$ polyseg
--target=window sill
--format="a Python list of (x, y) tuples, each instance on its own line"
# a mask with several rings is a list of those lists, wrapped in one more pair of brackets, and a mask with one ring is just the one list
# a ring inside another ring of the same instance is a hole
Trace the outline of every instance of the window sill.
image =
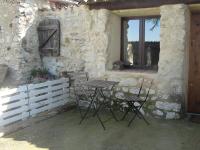
[(121, 75), (124, 76), (128, 76), (126, 75), (131, 76), (142, 76), (140, 75), (144, 76), (148, 76), (153, 77), (157, 75), (158, 71), (152, 70), (137, 70), (139, 69), (135, 70), (131, 69), (128, 69), (124, 70), (107, 70), (106, 73), (108, 75), (113, 75), (113, 74), (121, 76)]

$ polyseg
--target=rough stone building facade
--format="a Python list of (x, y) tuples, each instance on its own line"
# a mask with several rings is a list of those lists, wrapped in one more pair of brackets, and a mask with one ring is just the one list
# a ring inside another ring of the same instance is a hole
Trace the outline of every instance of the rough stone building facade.
[[(160, 39), (160, 55), (158, 67), (158, 72), (132, 71), (116, 71), (112, 70), (112, 64), (120, 59), (120, 50), (121, 18), (129, 11), (112, 11), (104, 9), (96, 10), (91, 10), (85, 5), (82, 6), (52, 11), (47, 1), (43, 0), (26, 0), (18, 4), (0, 3), (0, 14), (5, 14), (0, 16), (0, 64), (4, 64), (8, 65), (9, 71), (2, 87), (14, 86), (25, 83), (28, 76), (32, 68), (44, 66), (53, 74), (58, 75), (63, 71), (85, 71), (89, 73), (90, 77), (100, 78), (117, 81), (120, 81), (119, 87), (116, 88), (115, 96), (123, 98), (124, 93), (138, 94), (136, 89), (140, 84), (143, 77), (146, 80), (154, 80), (153, 87), (150, 92), (150, 99), (144, 110), (146, 114), (168, 119), (173, 119), (180, 118), (181, 111), (184, 111), (186, 102), (187, 72), (186, 64), (187, 60), (186, 55), (189, 48), (190, 26), (190, 7), (184, 4), (166, 5), (154, 8), (140, 9), (129, 10), (132, 15), (137, 16), (144, 16), (149, 14), (161, 16), (160, 26), (161, 30)], [(46, 18), (55, 18), (59, 20), (61, 25), (61, 54), (57, 57), (45, 57), (41, 60), (38, 49), (38, 38), (37, 29), (39, 22)], [(146, 89), (141, 92), (145, 95)]]

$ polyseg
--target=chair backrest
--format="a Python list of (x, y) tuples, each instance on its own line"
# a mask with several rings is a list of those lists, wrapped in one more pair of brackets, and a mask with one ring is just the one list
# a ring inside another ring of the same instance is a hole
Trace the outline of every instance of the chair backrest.
[(143, 78), (139, 91), (137, 97), (139, 97), (142, 89), (143, 88), (144, 78)]
[(74, 93), (76, 96), (84, 94), (85, 95), (86, 93), (85, 92), (86, 90), (84, 86), (83, 85), (84, 82), (88, 81), (89, 77), (88, 79), (88, 73), (86, 72), (67, 72), (67, 74), (70, 79), (70, 86), (72, 86), (74, 90)]
[(80, 84), (86, 81), (88, 81), (89, 77), (88, 78), (88, 73), (86, 72), (67, 72), (67, 74), (70, 79), (70, 85), (74, 86), (74, 84), (79, 84), (80, 82)]
[(152, 86), (153, 85), (153, 81), (152, 79), (148, 88), (147, 95), (146, 93), (145, 102), (147, 100)]

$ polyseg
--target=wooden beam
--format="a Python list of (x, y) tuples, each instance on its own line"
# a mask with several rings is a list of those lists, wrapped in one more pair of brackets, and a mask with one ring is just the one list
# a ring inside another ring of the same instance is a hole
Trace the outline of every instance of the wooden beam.
[(159, 7), (163, 5), (174, 4), (182, 4), (180, 3), (187, 4), (200, 4), (200, 0), (131, 0), (133, 1), (128, 1), (108, 2), (97, 2), (88, 4), (91, 10), (92, 9), (104, 9), (115, 10), (126, 9), (143, 8), (155, 7)]
[(156, 16), (160, 15), (160, 7), (153, 7), (149, 8), (145, 8), (131, 9), (116, 10), (112, 10), (113, 13), (121, 17), (129, 17), (136, 16), (134, 17), (139, 16)]
[(55, 3), (66, 4), (70, 4), (77, 5), (81, 2), (74, 0), (49, 0), (49, 2)]

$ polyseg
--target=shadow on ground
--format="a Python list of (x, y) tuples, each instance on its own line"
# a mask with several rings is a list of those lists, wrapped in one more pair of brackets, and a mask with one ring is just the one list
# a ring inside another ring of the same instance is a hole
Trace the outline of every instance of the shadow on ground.
[[(82, 125), (77, 125), (80, 119), (79, 115), (74, 109), (56, 116), (50, 119), (40, 122), (24, 129), (6, 136), (0, 139), (0, 150), (200, 150), (200, 125), (182, 120), (173, 121), (169, 121), (153, 119), (148, 118), (151, 124), (148, 126), (140, 119), (135, 120), (131, 127), (127, 128), (127, 121), (119, 122), (114, 121), (116, 120), (111, 119), (105, 123), (107, 129), (104, 131), (96, 118), (92, 118), (84, 121)], [(104, 119), (108, 117), (103, 115)]]

